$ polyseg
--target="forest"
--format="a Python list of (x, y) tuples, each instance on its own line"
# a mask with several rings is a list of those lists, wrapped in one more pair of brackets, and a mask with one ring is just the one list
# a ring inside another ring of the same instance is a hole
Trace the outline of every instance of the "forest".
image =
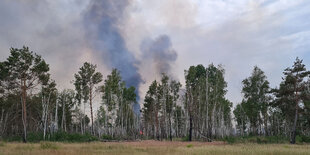
[[(255, 65), (251, 74), (243, 78), (241, 91), (243, 97), (242, 102), (235, 105), (225, 97), (227, 90), (227, 83), (225, 79), (225, 70), (223, 66), (211, 64), (207, 66), (199, 65), (191, 66), (184, 71), (185, 83), (184, 85), (171, 77), (169, 73), (162, 73), (161, 79), (154, 80), (149, 87), (143, 101), (137, 96), (138, 89), (133, 86), (128, 86), (121, 76), (120, 71), (116, 68), (105, 78), (96, 65), (85, 61), (72, 77), (72, 84), (74, 89), (57, 90), (57, 84), (51, 77), (49, 64), (39, 55), (24, 46), (23, 48), (11, 48), (9, 57), (4, 61), (0, 63), (0, 140), (29, 142), (42, 141), (111, 141), (151, 139), (162, 141), (182, 140), (187, 141), (198, 141), (231, 140), (236, 138), (253, 136), (260, 137), (275, 137), (286, 140), (292, 144), (299, 142), (310, 142), (310, 72), (303, 63), (302, 59), (298, 58), (287, 68), (283, 70), (282, 80), (279, 86), (271, 88), (264, 71)], [(141, 109), (137, 112), (133, 107), (137, 104), (141, 104)], [(94, 111), (94, 104), (100, 104), (99, 111)], [(100, 101), (93, 100), (100, 95)]]

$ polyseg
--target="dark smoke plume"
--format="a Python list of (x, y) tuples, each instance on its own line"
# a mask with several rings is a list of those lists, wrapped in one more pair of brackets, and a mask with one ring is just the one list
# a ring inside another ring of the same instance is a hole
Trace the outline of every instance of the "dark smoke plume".
[(91, 45), (94, 49), (102, 54), (103, 60), (108, 66), (119, 69), (122, 77), (128, 86), (134, 86), (137, 90), (141, 82), (142, 82), (141, 77), (136, 66), (138, 62), (132, 53), (128, 50), (126, 46), (125, 41), (120, 31), (119, 26), (121, 22), (124, 17), (124, 13), (126, 8), (129, 4), (129, 0), (92, 0), (89, 5), (84, 15), (84, 23), (86, 31), (86, 35)]
[(169, 75), (171, 72), (172, 63), (174, 63), (177, 58), (177, 54), (176, 51), (172, 48), (172, 44), (168, 35), (161, 35), (160, 36), (153, 40), (151, 39), (147, 39), (142, 42), (141, 46), (141, 50), (143, 53), (143, 58), (152, 60), (155, 65), (156, 69), (157, 74), (165, 73)]

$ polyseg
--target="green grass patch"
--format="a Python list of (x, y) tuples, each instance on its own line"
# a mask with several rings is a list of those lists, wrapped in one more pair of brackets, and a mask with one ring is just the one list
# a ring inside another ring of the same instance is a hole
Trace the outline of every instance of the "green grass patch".
[(50, 149), (54, 150), (58, 149), (58, 145), (57, 147), (56, 143), (46, 142), (41, 142), (40, 144), (40, 148), (43, 149)]
[(1, 141), (0, 143), (0, 147), (4, 147), (5, 146), (5, 142)]
[(189, 144), (185, 147), (190, 148), (194, 147), (193, 146), (193, 144)]

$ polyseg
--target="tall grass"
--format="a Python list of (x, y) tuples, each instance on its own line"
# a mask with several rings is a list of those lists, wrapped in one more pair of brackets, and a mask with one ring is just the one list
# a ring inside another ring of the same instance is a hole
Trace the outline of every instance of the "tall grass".
[[(19, 143), (6, 143), (4, 147), (0, 147), (0, 154), (22, 154), (41, 155), (62, 154), (71, 155), (94, 154), (158, 154), (162, 155), (169, 154), (181, 155), (184, 154), (196, 154), (229, 155), (244, 155), (248, 154), (255, 155), (261, 155), (265, 154), (280, 155), (299, 154), (303, 155), (310, 154), (310, 145), (300, 145), (278, 144), (245, 144), (223, 145), (208, 145), (208, 143), (205, 145), (198, 145), (194, 147), (192, 143), (186, 142), (185, 141), (185, 145), (166, 145), (143, 145), (143, 141), (137, 145), (137, 143), (133, 144), (129, 143), (103, 143), (99, 142), (85, 143), (61, 143), (47, 142), (27, 144)], [(154, 142), (157, 143), (163, 143), (161, 142)]]

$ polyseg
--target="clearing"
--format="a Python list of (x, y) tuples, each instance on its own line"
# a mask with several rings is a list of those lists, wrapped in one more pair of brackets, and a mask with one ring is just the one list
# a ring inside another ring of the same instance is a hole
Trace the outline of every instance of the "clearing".
[(224, 155), (246, 155), (250, 154), (255, 155), (263, 155), (267, 154), (274, 155), (282, 155), (299, 154), (310, 155), (310, 145), (301, 145), (279, 144), (234, 144), (232, 145), (221, 142), (214, 142), (210, 143), (204, 142), (174, 142), (164, 141), (144, 140), (146, 141), (126, 142), (102, 142), (80, 143), (64, 143), (52, 142), (30, 143), (25, 144), (23, 143), (0, 143), (0, 155), (4, 154), (21, 155), (19, 154), (30, 155), (50, 155), (54, 154), (65, 155), (73, 155), (96, 154), (154, 154), (158, 155), (171, 154), (179, 155), (180, 154), (201, 154)]

